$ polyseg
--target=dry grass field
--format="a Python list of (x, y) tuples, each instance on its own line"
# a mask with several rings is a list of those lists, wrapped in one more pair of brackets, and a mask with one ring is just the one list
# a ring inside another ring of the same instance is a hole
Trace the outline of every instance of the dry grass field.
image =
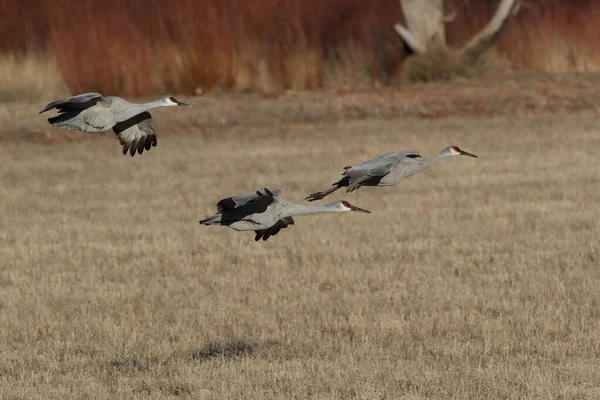
[[(157, 147), (139, 157), (123, 157), (114, 134), (91, 136), (59, 131), (47, 125), (37, 112), (44, 104), (7, 103), (0, 105), (0, 184), (0, 399), (113, 399), (117, 398), (272, 399), (600, 399), (600, 222), (600, 189), (598, 104), (579, 99), (571, 86), (571, 103), (560, 97), (556, 110), (549, 106), (553, 89), (550, 85), (548, 99), (530, 90), (531, 98), (513, 111), (505, 97), (485, 104), (507, 101), (505, 112), (472, 112), (472, 106), (445, 113), (431, 116), (406, 88), (407, 109), (389, 93), (367, 111), (353, 113), (330, 94), (297, 95), (304, 100), (329, 98), (324, 110), (339, 110), (334, 120), (317, 115), (314, 100), (293, 109), (294, 95), (279, 99), (191, 98), (192, 110), (159, 110), (153, 113), (160, 131)], [(452, 158), (392, 188), (363, 188), (349, 195), (340, 191), (326, 200), (345, 199), (372, 212), (297, 217), (296, 224), (265, 242), (256, 243), (252, 233), (198, 225), (198, 220), (213, 213), (219, 198), (268, 186), (282, 189), (287, 198), (301, 203), (308, 193), (326, 188), (337, 179), (343, 167), (389, 151), (415, 149), (430, 157), (451, 143), (480, 156)], [(475, 86), (464, 91), (481, 100), (483, 91)], [(582, 91), (596, 83), (579, 82)], [(269, 110), (279, 107), (279, 120)]]

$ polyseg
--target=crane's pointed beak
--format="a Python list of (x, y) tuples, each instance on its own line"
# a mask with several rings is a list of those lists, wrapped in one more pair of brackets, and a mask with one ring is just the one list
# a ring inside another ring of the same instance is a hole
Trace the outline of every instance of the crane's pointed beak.
[(371, 212), (365, 209), (360, 208), (355, 206), (351, 206), (351, 211), (355, 211), (364, 213), (368, 213), (370, 214)]
[(471, 153), (466, 152), (466, 151), (461, 150), (459, 151), (460, 155), (469, 156), (469, 157), (478, 158), (478, 156)]
[(180, 102), (181, 101), (176, 101), (177, 105), (180, 106), (191, 108), (192, 106), (186, 103)]

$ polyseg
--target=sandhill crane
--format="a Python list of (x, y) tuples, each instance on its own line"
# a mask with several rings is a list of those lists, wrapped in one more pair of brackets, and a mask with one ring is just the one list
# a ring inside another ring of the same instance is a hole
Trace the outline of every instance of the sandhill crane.
[(200, 224), (225, 226), (238, 231), (252, 231), (256, 232), (255, 241), (262, 239), (267, 240), (270, 236), (274, 236), (282, 229), (294, 224), (293, 216), (324, 212), (345, 212), (352, 211), (370, 213), (370, 211), (354, 206), (345, 201), (340, 201), (322, 206), (309, 206), (297, 204), (280, 197), (281, 191), (266, 188), (261, 191), (252, 192), (222, 199), (217, 204), (218, 213), (201, 221)]
[(333, 187), (325, 191), (312, 193), (305, 200), (313, 201), (322, 199), (328, 195), (343, 187), (347, 187), (347, 192), (352, 192), (362, 186), (390, 186), (398, 183), (405, 178), (409, 177), (433, 165), (447, 157), (462, 155), (477, 158), (477, 156), (462, 150), (456, 146), (448, 146), (435, 156), (429, 159), (420, 159), (420, 153), (413, 151), (406, 151), (386, 154), (374, 159), (366, 161), (354, 167), (349, 166), (344, 168), (343, 178), (333, 184)]
[(187, 107), (191, 106), (177, 100), (171, 96), (164, 96), (152, 102), (141, 104), (135, 104), (115, 96), (103, 96), (98, 93), (85, 93), (68, 98), (57, 100), (50, 103), (40, 111), (40, 114), (54, 108), (58, 109), (59, 114), (48, 119), (49, 123), (62, 129), (79, 130), (89, 133), (103, 132), (112, 128), (119, 139), (122, 146), (122, 151), (124, 155), (129, 151), (131, 156), (134, 156), (136, 151), (140, 154), (157, 144), (156, 134), (149, 110), (158, 107), (181, 106)]

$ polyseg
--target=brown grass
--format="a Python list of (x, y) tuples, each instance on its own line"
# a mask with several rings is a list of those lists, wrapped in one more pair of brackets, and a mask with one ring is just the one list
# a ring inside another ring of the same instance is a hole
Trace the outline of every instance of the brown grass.
[[(266, 93), (344, 85), (356, 86), (390, 84), (406, 55), (392, 25), (402, 19), (398, 0), (278, 0), (227, 1), (203, 0), (100, 2), (85, 0), (74, 2), (64, 1), (3, 0), (0, 18), (0, 50), (48, 49), (53, 53), (71, 92), (95, 90), (127, 96), (136, 96), (170, 92), (193, 94), (196, 90), (227, 89), (252, 90)], [(600, 15), (596, 3), (590, 0), (526, 0), (498, 44), (498, 54), (518, 68), (534, 68), (550, 72), (579, 71), (596, 71), (600, 69), (597, 24)], [(457, 19), (447, 25), (450, 45), (461, 46), (488, 22), (497, 1), (479, 1), (451, 0), (447, 8), (457, 10)]]
[(447, 81), (458, 77), (469, 78), (481, 78), (485, 73), (500, 72), (501, 69), (509, 67), (496, 58), (492, 52), (488, 52), (474, 62), (466, 58), (459, 50), (448, 47), (439, 47), (428, 50), (425, 54), (416, 54), (410, 57), (403, 63), (401, 78), (403, 82), (413, 83), (418, 82), (426, 82)]
[[(313, 123), (265, 123), (249, 111), (241, 123), (222, 126), (215, 130), (179, 127), (180, 135), (166, 135), (184, 115), (200, 112), (205, 99), (196, 99), (192, 110), (154, 112), (160, 133), (158, 147), (138, 158), (122, 157), (114, 134), (81, 136), (85, 141), (48, 145), (21, 143), (19, 147), (0, 146), (2, 192), (0, 222), (0, 398), (55, 398), (346, 399), (480, 399), (519, 398), (593, 399), (599, 397), (600, 318), (599, 222), (600, 200), (596, 150), (600, 145), (596, 113), (431, 120), (372, 118)], [(342, 167), (396, 149), (416, 149), (429, 157), (451, 142), (479, 155), (480, 159), (458, 158), (446, 161), (392, 188), (364, 188), (354, 193), (331, 196), (372, 210), (374, 214), (306, 216), (267, 242), (255, 243), (252, 234), (198, 225), (197, 220), (212, 213), (219, 198), (265, 186), (280, 187), (289, 199), (300, 202), (308, 193), (328, 187), (338, 177)], [(219, 109), (218, 97), (205, 103)]]

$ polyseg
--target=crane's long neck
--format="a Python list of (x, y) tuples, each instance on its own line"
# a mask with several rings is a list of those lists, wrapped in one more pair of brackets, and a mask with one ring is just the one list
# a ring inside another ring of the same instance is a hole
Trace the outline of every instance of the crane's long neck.
[(320, 213), (325, 212), (338, 212), (339, 210), (335, 207), (335, 203), (325, 205), (321, 206), (312, 206), (304, 205), (293, 203), (291, 203), (291, 206), (287, 209), (282, 218), (286, 217), (290, 217), (308, 214)]
[(421, 164), (426, 168), (427, 168), (434, 165), (443, 159), (450, 156), (450, 154), (444, 149), (439, 153), (435, 156), (430, 158), (421, 160)]
[(158, 99), (147, 103), (142, 103), (138, 104), (134, 103), (129, 103), (127, 107), (118, 117), (118, 121), (124, 121), (134, 116), (146, 111), (159, 107), (164, 106), (162, 99)]

